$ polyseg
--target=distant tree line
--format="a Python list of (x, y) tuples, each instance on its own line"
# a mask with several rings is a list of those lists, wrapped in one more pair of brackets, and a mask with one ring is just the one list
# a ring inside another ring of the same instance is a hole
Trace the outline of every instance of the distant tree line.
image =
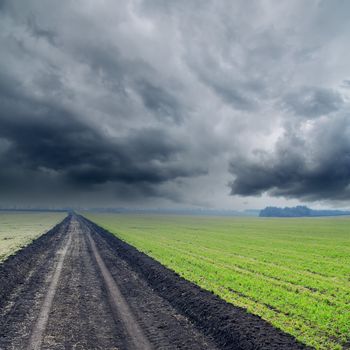
[(311, 209), (306, 206), (286, 207), (282, 208), (269, 206), (262, 210), (261, 209), (259, 216), (262, 217), (314, 217), (329, 216), (333, 216), (350, 215), (350, 211), (334, 210), (315, 210)]

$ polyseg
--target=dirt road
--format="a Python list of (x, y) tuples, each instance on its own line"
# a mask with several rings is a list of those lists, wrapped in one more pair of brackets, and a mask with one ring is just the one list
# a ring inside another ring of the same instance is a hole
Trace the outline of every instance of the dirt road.
[(228, 304), (182, 279), (153, 260), (81, 217), (72, 214), (59, 225), (0, 266), (0, 349), (197, 349), (304, 349), (293, 338), (278, 331), (260, 319)]

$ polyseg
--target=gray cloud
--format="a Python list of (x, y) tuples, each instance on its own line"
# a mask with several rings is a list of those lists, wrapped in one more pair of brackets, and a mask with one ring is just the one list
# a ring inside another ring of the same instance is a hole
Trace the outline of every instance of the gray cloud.
[[(308, 200), (348, 201), (348, 109), (348, 38), (350, 26), (345, 15), (349, 10), (347, 2), (311, 0), (307, 7), (302, 0), (290, 2), (262, 1), (188, 1), (164, 2), (156, 0), (131, 1), (105, 1), (103, 5), (78, 1), (43, 2), (38, 0), (1, 0), (0, 5), (0, 41), (2, 52), (0, 59), (0, 175), (1, 201), (16, 202), (26, 197), (39, 202), (47, 197), (66, 203), (109, 205), (200, 205), (233, 208), (262, 206), (277, 198)], [(226, 186), (231, 181), (231, 197)], [(242, 201), (241, 196), (251, 197)]]
[(168, 119), (177, 123), (180, 123), (185, 114), (185, 112), (180, 104), (175, 97), (166, 91), (166, 89), (152, 85), (152, 84), (146, 81), (139, 81), (136, 86), (137, 91), (139, 92), (142, 98), (144, 104), (150, 111), (161, 119), (161, 120)]
[(343, 103), (343, 100), (339, 92), (334, 90), (330, 89), (315, 87), (303, 87), (293, 92), (289, 92), (284, 98), (284, 104), (287, 109), (291, 111), (298, 116), (306, 117), (310, 118), (317, 117), (323, 115), (327, 115), (341, 108)]
[(231, 185), (231, 193), (244, 196), (257, 195), (267, 192), (271, 195), (302, 199), (311, 201), (318, 200), (350, 200), (350, 125), (348, 116), (338, 116), (317, 122), (306, 132), (301, 126), (288, 131), (277, 143), (274, 152), (256, 152), (252, 159), (239, 157), (231, 161), (230, 170), (235, 177)]
[[(5, 76), (2, 76), (3, 85), (0, 85), (0, 100), (2, 108), (0, 115), (0, 137), (2, 148), (0, 155), (0, 162), (2, 169), (1, 177), (4, 181), (0, 182), (3, 190), (10, 185), (14, 187), (19, 186), (15, 181), (20, 181), (22, 186), (31, 186), (32, 176), (44, 177), (54, 173), (56, 181), (84, 189), (97, 185), (114, 182), (126, 192), (128, 185), (132, 185), (132, 194), (139, 193), (143, 195), (153, 195), (157, 192), (154, 186), (181, 177), (196, 176), (206, 172), (198, 166), (188, 166), (181, 161), (181, 154), (186, 152), (186, 146), (178, 143), (166, 130), (157, 128), (142, 128), (129, 130), (127, 134), (121, 137), (109, 137), (97, 129), (82, 123), (79, 118), (70, 111), (52, 102), (39, 100), (27, 95), (20, 83), (12, 80), (6, 81)], [(43, 182), (41, 190), (49, 190), (44, 186), (52, 184)], [(17, 172), (22, 175), (12, 177)]]
[(27, 27), (28, 29), (32, 34), (33, 35), (38, 38), (43, 38), (43, 39), (48, 41), (49, 43), (53, 45), (57, 45), (56, 38), (57, 40), (56, 34), (54, 31), (46, 29), (38, 25), (36, 18), (34, 15), (28, 17), (27, 22)]
[(342, 84), (342, 87), (346, 88), (350, 88), (350, 80), (349, 79), (345, 79)]

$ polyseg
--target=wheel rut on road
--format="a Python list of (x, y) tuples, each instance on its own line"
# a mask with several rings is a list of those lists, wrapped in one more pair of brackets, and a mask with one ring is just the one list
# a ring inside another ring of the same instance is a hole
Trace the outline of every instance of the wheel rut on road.
[(109, 298), (111, 306), (116, 314), (119, 315), (127, 331), (128, 335), (128, 339), (130, 339), (130, 347), (137, 349), (144, 350), (148, 350), (153, 349), (151, 345), (136, 321), (127, 303), (124, 298), (111, 274), (105, 264), (99, 253), (95, 243), (90, 234), (88, 234), (88, 238), (93, 254), (98, 265), (108, 290)]
[(223, 349), (242, 350), (265, 349), (307, 349), (292, 337), (274, 328), (256, 316), (248, 314), (243, 310), (225, 302), (214, 295), (183, 279), (157, 262), (83, 217), (72, 214), (68, 216), (63, 222), (0, 265), (0, 318), (0, 349), (31, 349), (112, 349), (129, 350), (172, 349), (210, 350)]
[[(48, 320), (49, 314), (51, 310), (52, 303), (57, 289), (57, 287), (62, 270), (65, 257), (70, 246), (72, 239), (71, 231), (69, 232), (69, 236), (67, 241), (62, 250), (58, 252), (59, 258), (58, 262), (52, 277), (50, 277), (51, 281), (49, 286), (43, 303), (38, 317), (33, 330), (32, 329), (31, 337), (29, 343), (28, 348), (35, 350), (41, 349), (42, 338), (45, 331)], [(76, 229), (77, 224), (72, 223), (70, 227), (70, 231)]]

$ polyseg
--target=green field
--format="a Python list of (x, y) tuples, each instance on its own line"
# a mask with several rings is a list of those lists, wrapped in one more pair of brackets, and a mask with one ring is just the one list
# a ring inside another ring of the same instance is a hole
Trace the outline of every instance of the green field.
[(0, 262), (6, 259), (10, 255), (36, 238), (51, 228), (65, 217), (66, 213), (48, 213), (32, 212), (28, 213), (24, 212), (0, 212)]
[(303, 342), (318, 349), (349, 349), (350, 338), (350, 218), (275, 219), (267, 218), (244, 218), (128, 215), (110, 214), (87, 214), (89, 218), (156, 259), (182, 276), (234, 304), (245, 308), (250, 312), (259, 315), (277, 327), (293, 335)]

